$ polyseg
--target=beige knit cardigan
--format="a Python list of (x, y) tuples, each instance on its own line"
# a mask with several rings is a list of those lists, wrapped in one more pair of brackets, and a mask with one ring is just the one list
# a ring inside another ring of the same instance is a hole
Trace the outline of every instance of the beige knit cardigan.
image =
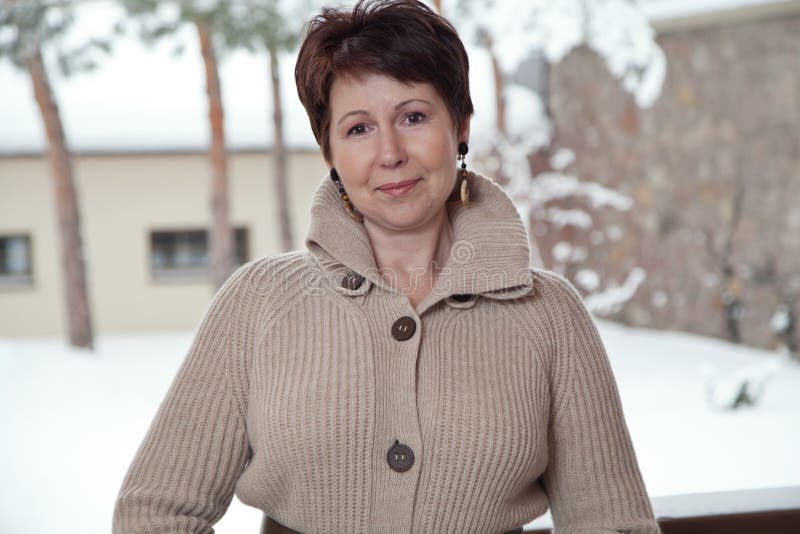
[[(621, 408), (617, 389), (599, 333), (573, 287), (559, 275), (530, 267), (527, 233), (509, 197), (492, 181), (471, 173), (471, 205), (447, 202), (455, 242), (433, 291), (414, 309), (405, 295), (385, 282), (376, 268), (365, 229), (345, 213), (333, 183), (327, 177), (314, 195), (307, 249), (254, 260), (239, 268), (216, 294), (199, 327), (197, 334), (123, 481), (114, 512), (113, 533), (211, 533), (234, 496), (301, 533), (498, 533), (526, 524), (551, 508), (557, 533), (658, 533)], [(399, 473), (387, 463), (387, 451), (397, 442), (410, 447), (415, 458), (410, 468)], [(396, 339), (392, 327), (402, 317), (411, 318), (416, 329), (408, 340)], [(360, 285), (352, 283), (353, 272), (365, 278)]]

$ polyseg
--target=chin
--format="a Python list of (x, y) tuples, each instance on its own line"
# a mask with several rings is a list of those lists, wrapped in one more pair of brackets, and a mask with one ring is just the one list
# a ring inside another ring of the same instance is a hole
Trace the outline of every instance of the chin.
[[(431, 222), (435, 216), (435, 212), (430, 209), (426, 209), (424, 210), (416, 210), (412, 213), (404, 214), (399, 214), (395, 213), (385, 219), (390, 224), (396, 227), (400, 227), (413, 228)], [(442, 208), (445, 206), (442, 203)]]
[(385, 220), (387, 225), (396, 229), (413, 228), (425, 222), (425, 219), (422, 217), (405, 217), (403, 218), (393, 217), (391, 218), (386, 218)]

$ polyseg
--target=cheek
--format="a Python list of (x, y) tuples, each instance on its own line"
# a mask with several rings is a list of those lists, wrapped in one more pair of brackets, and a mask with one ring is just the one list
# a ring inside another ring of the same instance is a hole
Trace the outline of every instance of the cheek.
[(367, 152), (363, 148), (359, 149), (355, 144), (349, 143), (344, 143), (337, 145), (331, 145), (331, 151), (332, 163), (339, 173), (346, 188), (348, 183), (352, 184), (361, 181), (364, 173), (364, 169), (368, 164), (368, 159)]
[(417, 153), (420, 160), (425, 162), (426, 166), (431, 169), (451, 167), (455, 168), (456, 148), (452, 137), (445, 132), (436, 131), (420, 137), (415, 144)]
[(361, 164), (360, 162), (363, 158), (363, 151), (356, 150), (352, 143), (339, 143), (337, 144), (331, 144), (331, 157), (333, 165), (339, 172), (340, 176), (349, 176), (345, 180), (349, 179), (353, 169), (358, 168)]

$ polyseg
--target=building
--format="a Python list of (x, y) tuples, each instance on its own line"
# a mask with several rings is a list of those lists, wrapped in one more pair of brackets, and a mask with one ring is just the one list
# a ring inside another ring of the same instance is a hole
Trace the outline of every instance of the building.
[[(96, 332), (191, 329), (202, 315), (213, 293), (205, 265), (205, 237), (209, 217), (209, 176), (207, 155), (201, 151), (160, 153), (82, 153), (73, 158), (79, 200), (89, 299)], [(48, 161), (39, 154), (0, 157), (0, 264), (0, 337), (59, 335), (65, 332), (65, 310), (53, 186)], [(279, 236), (275, 223), (277, 209), (271, 183), (271, 156), (263, 151), (240, 151), (232, 153), (229, 162), (231, 219), (236, 232), (237, 254), (241, 262), (278, 251)], [(313, 191), (327, 172), (318, 151), (295, 151), (289, 156), (290, 191), (296, 247), (301, 247), (308, 223), (308, 209)]]

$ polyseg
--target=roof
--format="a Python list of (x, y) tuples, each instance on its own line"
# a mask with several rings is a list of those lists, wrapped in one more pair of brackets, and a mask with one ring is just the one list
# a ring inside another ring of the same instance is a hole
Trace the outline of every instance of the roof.
[(749, 7), (780, 3), (780, 0), (638, 0), (647, 15), (653, 21), (676, 18), (682, 18)]
[(791, 14), (800, 14), (800, 1), (796, 0), (639, 0), (651, 23), (659, 34), (701, 27), (707, 27), (781, 16)]

